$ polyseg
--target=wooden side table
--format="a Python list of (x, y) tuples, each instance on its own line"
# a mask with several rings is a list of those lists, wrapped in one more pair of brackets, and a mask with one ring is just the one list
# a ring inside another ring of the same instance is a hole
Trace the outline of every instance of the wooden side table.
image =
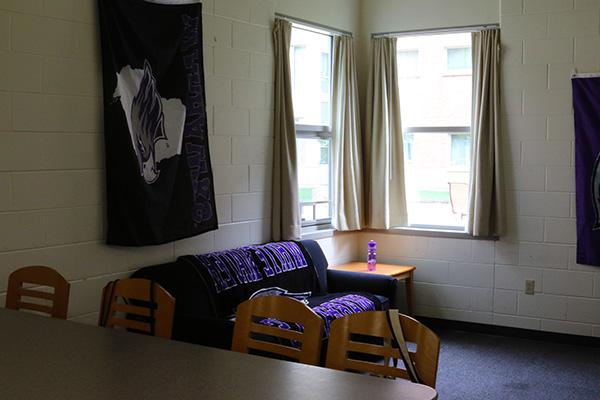
[(335, 265), (330, 265), (328, 269), (345, 271), (368, 273), (391, 276), (400, 281), (404, 279), (406, 288), (406, 297), (408, 312), (411, 316), (413, 313), (413, 273), (416, 268), (413, 266), (406, 266), (378, 263), (377, 263), (375, 271), (368, 271), (366, 262), (352, 262), (347, 264)]

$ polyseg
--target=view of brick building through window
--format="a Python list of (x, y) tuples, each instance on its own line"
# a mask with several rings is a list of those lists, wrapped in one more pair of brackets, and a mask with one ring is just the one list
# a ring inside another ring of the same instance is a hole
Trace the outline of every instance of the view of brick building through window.
[(294, 110), (297, 134), (298, 163), (300, 206), (301, 217), (304, 225), (326, 224), (330, 222), (332, 209), (331, 178), (331, 70), (332, 44), (332, 36), (327, 33), (295, 26), (292, 31), (292, 38), (290, 57)]
[(470, 135), (472, 82), (471, 33), (448, 34), (433, 34), (413, 36), (403, 36), (398, 39), (398, 62), (405, 163), (405, 173), (409, 220), (409, 225), (415, 227), (428, 227), (464, 230), (468, 208), (468, 188), (470, 173), (470, 154), (471, 142)]

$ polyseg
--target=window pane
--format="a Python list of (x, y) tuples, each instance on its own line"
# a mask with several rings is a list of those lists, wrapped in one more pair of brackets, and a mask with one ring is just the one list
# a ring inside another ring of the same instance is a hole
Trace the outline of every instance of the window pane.
[(447, 51), (447, 62), (448, 70), (462, 70), (471, 69), (472, 67), (471, 48), (448, 48)]
[(452, 134), (451, 137), (451, 162), (452, 166), (466, 167), (470, 160), (470, 150), (471, 142), (469, 134)]
[(329, 155), (330, 151), (329, 146), (329, 141), (325, 140), (320, 140), (320, 164), (324, 165), (328, 165), (329, 163)]
[(399, 70), (402, 74), (401, 77), (414, 77), (418, 76), (419, 71), (418, 70), (419, 54), (419, 50), (402, 50), (398, 52), (398, 60)]
[(331, 218), (330, 169), (331, 139), (309, 138), (297, 138), (298, 160), (299, 188), (302, 222), (308, 222), (318, 220)]
[[(471, 35), (467, 33), (403, 37), (398, 39), (398, 64), (400, 80), (401, 114), (404, 129), (410, 131), (404, 133), (405, 174), (409, 225), (416, 226), (452, 227), (464, 230), (468, 209), (468, 188), (470, 177), (471, 138), (468, 129), (462, 132), (455, 128), (470, 127), (471, 117), (472, 76), (471, 67)], [(413, 73), (405, 52), (413, 52), (418, 49), (417, 73)], [(410, 129), (427, 127), (439, 128), (435, 132)], [(450, 70), (460, 70), (460, 75), (447, 73)], [(453, 132), (444, 131), (453, 127)]]
[(413, 51), (417, 48), (419, 53), (418, 76), (403, 72), (404, 64), (398, 62), (401, 108), (402, 127), (437, 127), (470, 126), (471, 114), (471, 67), (464, 74), (456, 75), (449, 75), (447, 67), (447, 50), (457, 48), (471, 48), (471, 35), (467, 33), (453, 34), (411, 36), (398, 38), (399, 58), (404, 50)]
[(413, 145), (414, 135), (409, 133), (408, 134), (404, 134), (404, 147), (405, 161), (408, 162), (412, 162), (413, 160)]
[[(425, 133), (419, 133), (413, 134), (411, 140), (412, 162), (405, 162), (405, 174), (409, 221), (409, 225), (420, 225), (454, 227), (464, 227), (468, 208), (467, 197), (470, 174), (470, 137), (464, 134), (458, 135), (437, 132)], [(405, 158), (408, 159), (407, 149), (405, 146)], [(411, 134), (405, 134), (405, 138)]]
[(332, 40), (331, 36), (294, 27), (292, 32), (290, 56), (292, 79), (292, 91), (295, 120), (296, 124), (330, 126), (331, 92), (331, 52)]

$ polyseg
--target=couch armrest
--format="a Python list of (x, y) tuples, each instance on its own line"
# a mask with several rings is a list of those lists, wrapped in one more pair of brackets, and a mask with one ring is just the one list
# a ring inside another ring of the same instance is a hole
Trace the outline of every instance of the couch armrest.
[(396, 290), (397, 280), (390, 276), (369, 273), (334, 270), (327, 270), (328, 284), (330, 293), (343, 292), (353, 292), (351, 291), (365, 292), (386, 297), (389, 299), (392, 306), (396, 305)]
[(188, 316), (176, 315), (173, 324), (173, 333), (172, 338), (179, 341), (230, 350), (233, 336), (234, 322), (226, 318), (222, 318), (207, 316)]

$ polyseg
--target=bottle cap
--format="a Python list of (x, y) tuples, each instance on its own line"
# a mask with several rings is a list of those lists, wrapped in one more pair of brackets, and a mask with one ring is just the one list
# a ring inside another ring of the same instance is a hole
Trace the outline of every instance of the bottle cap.
[(369, 241), (368, 244), (369, 247), (374, 247), (376, 246), (376, 242), (374, 241)]

